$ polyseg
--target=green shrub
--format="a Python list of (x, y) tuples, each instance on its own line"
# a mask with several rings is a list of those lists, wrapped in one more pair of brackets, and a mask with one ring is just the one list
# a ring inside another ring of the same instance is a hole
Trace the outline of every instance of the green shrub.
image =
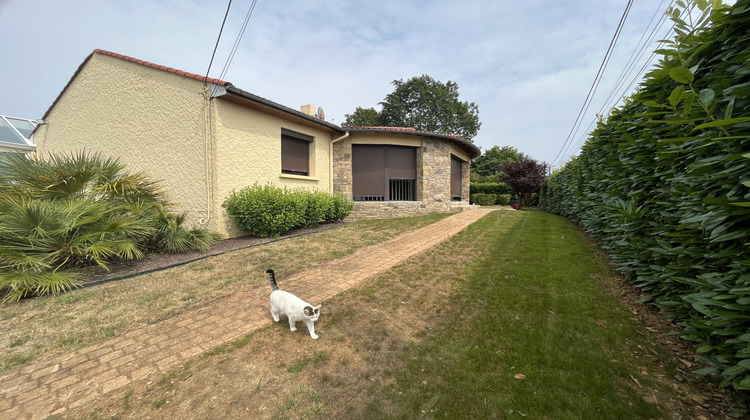
[(229, 197), (223, 204), (228, 214), (240, 229), (245, 230), (259, 237), (276, 237), (296, 227), (304, 225), (304, 213), (308, 203), (299, 195), (294, 195), (286, 188), (280, 188), (269, 185), (260, 186), (256, 184), (238, 191), (232, 191)]
[(319, 191), (283, 188), (270, 185), (261, 186), (256, 183), (239, 191), (233, 191), (223, 205), (238, 227), (259, 237), (276, 237), (293, 229), (315, 227), (321, 220), (330, 222), (343, 220), (351, 211), (353, 204), (342, 196), (334, 195)]
[(330, 223), (338, 222), (344, 220), (351, 212), (354, 205), (353, 201), (347, 198), (342, 194), (334, 194), (327, 197), (328, 205), (325, 212), (324, 219), (325, 222)]
[(294, 228), (313, 228), (320, 222), (323, 220), (328, 203), (327, 202), (327, 198), (328, 194), (318, 191), (298, 190), (300, 189), (291, 191), (291, 195), (298, 195), (300, 200), (304, 203), (304, 211), (302, 214), (302, 223)]
[(511, 188), (505, 183), (496, 182), (494, 183), (474, 183), (470, 184), (470, 195), (477, 194), (476, 193), (501, 195), (502, 194), (512, 194), (513, 192)]
[(477, 193), (470, 196), (471, 203), (476, 204), (482, 206), (491, 206), (495, 204), (498, 197), (494, 194)]
[(97, 265), (106, 268), (111, 261), (140, 258), (150, 252), (171, 251), (187, 251), (195, 248), (204, 249), (218, 241), (218, 236), (201, 230), (187, 231), (182, 227), (184, 216), (171, 214), (162, 194), (155, 184), (142, 175), (128, 173), (123, 165), (116, 160), (96, 154), (51, 155), (46, 159), (30, 159), (21, 154), (0, 154), (0, 288), (6, 301), (19, 300), (29, 295), (59, 294), (80, 284), (70, 269), (88, 265)]
[(511, 194), (500, 194), (499, 196), (498, 194), (497, 204), (505, 206), (510, 205), (510, 203), (512, 196)]

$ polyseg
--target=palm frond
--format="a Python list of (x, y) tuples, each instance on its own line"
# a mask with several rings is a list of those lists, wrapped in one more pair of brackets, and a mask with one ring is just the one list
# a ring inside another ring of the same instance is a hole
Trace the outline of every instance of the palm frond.
[(17, 301), (31, 295), (46, 295), (51, 294), (56, 295), (80, 286), (80, 283), (72, 273), (48, 272), (18, 271), (12, 271), (10, 272), (0, 272), (0, 291), (5, 293), (2, 300), (5, 302), (13, 301)]

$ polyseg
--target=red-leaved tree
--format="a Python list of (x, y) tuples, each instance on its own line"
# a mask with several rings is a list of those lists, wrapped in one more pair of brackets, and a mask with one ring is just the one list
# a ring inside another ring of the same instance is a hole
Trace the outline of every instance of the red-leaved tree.
[(533, 194), (540, 190), (547, 177), (548, 165), (529, 158), (516, 162), (508, 163), (500, 166), (500, 170), (501, 174), (500, 179), (510, 187), (518, 197), (522, 206), (531, 206)]

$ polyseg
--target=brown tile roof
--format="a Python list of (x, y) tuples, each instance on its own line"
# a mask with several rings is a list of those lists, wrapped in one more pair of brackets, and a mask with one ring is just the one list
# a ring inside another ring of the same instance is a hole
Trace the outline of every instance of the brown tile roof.
[(412, 133), (416, 132), (425, 134), (434, 135), (448, 136), (457, 138), (462, 139), (460, 135), (456, 134), (446, 133), (442, 133), (419, 130), (413, 127), (402, 127), (380, 126), (354, 126), (350, 127), (345, 127), (343, 128), (360, 129), (364, 129), (370, 131), (388, 131), (401, 132), (406, 131)]
[(95, 49), (93, 53), (96, 53), (106, 55), (124, 60), (156, 69), (172, 73), (194, 79), (224, 86), (231, 84), (229, 82), (192, 73), (161, 65), (159, 65), (120, 54), (100, 49)]
[(417, 131), (416, 128), (410, 127), (401, 127), (381, 126), (359, 126), (355, 127), (350, 127), (352, 128), (356, 128), (371, 129), (375, 130), (392, 131), (409, 131), (413, 132)]

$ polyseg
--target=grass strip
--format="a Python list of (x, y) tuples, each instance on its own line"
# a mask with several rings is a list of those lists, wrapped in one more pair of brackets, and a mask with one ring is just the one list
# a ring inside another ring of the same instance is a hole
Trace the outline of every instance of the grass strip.
[[(643, 368), (632, 364), (629, 357), (644, 340), (636, 333), (629, 311), (596, 280), (611, 273), (607, 263), (575, 227), (565, 219), (540, 212), (517, 212), (507, 215), (496, 212), (473, 224), (466, 235), (455, 239), (454, 249), (473, 249), (476, 254), (453, 275), (454, 290), (435, 326), (404, 352), (400, 360), (405, 368), (396, 373), (397, 382), (384, 395), (389, 402), (374, 400), (367, 406), (375, 418), (425, 416), (440, 418), (505, 418), (511, 416), (538, 418), (586, 418), (609, 419), (662, 417), (659, 408), (642, 399), (631, 375), (637, 375), (640, 385), (654, 387), (648, 377), (642, 377)], [(377, 413), (381, 408), (395, 405), (398, 409)]]

